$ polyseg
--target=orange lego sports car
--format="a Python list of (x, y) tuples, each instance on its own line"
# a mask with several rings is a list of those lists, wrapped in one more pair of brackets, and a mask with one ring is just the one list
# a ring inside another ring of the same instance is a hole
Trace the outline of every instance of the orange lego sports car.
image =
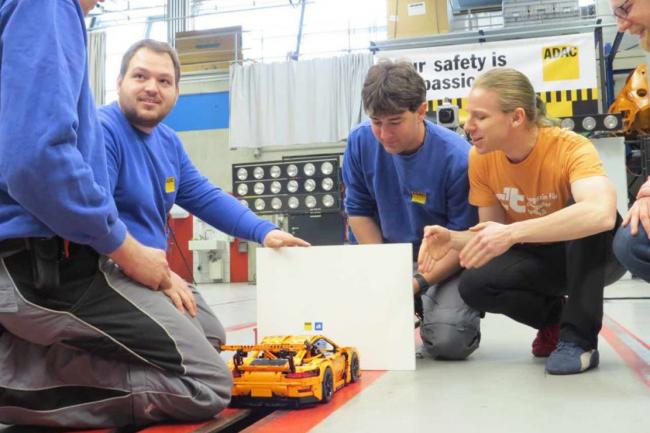
[(354, 347), (341, 347), (322, 335), (301, 335), (299, 336), (272, 336), (264, 338), (258, 345), (222, 345), (222, 350), (235, 351), (233, 358), (229, 363), (234, 379), (231, 406), (298, 406), (328, 402), (332, 399), (333, 393), (347, 384), (357, 381), (360, 376), (359, 354)]

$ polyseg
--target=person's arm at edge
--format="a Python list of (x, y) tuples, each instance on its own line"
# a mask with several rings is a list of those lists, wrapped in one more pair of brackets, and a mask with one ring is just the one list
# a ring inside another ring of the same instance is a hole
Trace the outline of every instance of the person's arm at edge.
[[(119, 219), (112, 199), (101, 186), (96, 183), (92, 169), (84, 160), (77, 146), (75, 126), (79, 120), (77, 109), (79, 95), (86, 90), (83, 82), (85, 62), (84, 28), (78, 2), (45, 2), (37, 15), (29, 12), (34, 6), (24, 3), (16, 8), (10, 31), (3, 35), (3, 62), (11, 66), (2, 68), (1, 91), (4, 106), (13, 107), (3, 111), (1, 134), (0, 166), (7, 189), (16, 202), (55, 233), (73, 242), (88, 244), (101, 253), (107, 253), (117, 248), (124, 240), (126, 228)], [(51, 17), (56, 12), (58, 18), (55, 23)], [(21, 115), (21, 110), (27, 110), (28, 115)], [(58, 120), (53, 122), (53, 112)]]

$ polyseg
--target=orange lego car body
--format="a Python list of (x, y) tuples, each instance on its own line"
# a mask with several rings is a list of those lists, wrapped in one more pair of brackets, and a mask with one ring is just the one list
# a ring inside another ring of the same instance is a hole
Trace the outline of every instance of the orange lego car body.
[(222, 350), (235, 351), (233, 358), (229, 363), (234, 379), (234, 385), (232, 391), (232, 406), (271, 406), (302, 405), (327, 402), (331, 400), (333, 393), (349, 383), (355, 382), (360, 376), (359, 354), (354, 347), (341, 347), (322, 335), (302, 335), (298, 336), (272, 336), (264, 338), (258, 345), (223, 345)]

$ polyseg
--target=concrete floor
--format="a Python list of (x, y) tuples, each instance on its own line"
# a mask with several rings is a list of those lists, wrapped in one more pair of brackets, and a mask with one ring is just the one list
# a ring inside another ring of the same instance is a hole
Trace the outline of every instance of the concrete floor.
[[(529, 351), (535, 331), (502, 316), (488, 315), (482, 322), (482, 345), (467, 361), (453, 362), (418, 359), (416, 371), (388, 371), (309, 430), (316, 433), (335, 432), (420, 432), (424, 431), (526, 433), (543, 432), (648, 433), (650, 425), (645, 415), (650, 404), (650, 285), (640, 280), (632, 280), (627, 277), (606, 289), (604, 329), (599, 342), (601, 361), (599, 369), (573, 376), (551, 376), (544, 373), (544, 360), (534, 358)], [(255, 318), (255, 286), (247, 284), (200, 285), (200, 289), (227, 329), (230, 343), (252, 343)]]
[[(416, 371), (365, 372), (360, 384), (351, 385), (336, 393), (333, 400), (327, 405), (296, 411), (276, 411), (267, 424), (259, 422), (245, 429), (245, 433), (281, 432), (285, 433), (384, 432), (417, 433), (433, 431), (451, 433), (479, 432), (520, 433), (578, 432), (601, 433), (648, 433), (650, 426), (646, 414), (650, 405), (650, 285), (642, 281), (625, 278), (606, 289), (605, 318), (599, 345), (601, 361), (598, 369), (574, 376), (553, 376), (544, 374), (544, 360), (534, 358), (530, 352), (530, 344), (535, 335), (535, 331), (502, 316), (488, 315), (482, 322), (482, 345), (467, 361), (453, 362), (418, 359)], [(228, 332), (229, 344), (248, 344), (253, 342), (256, 322), (256, 286), (249, 284), (203, 284), (199, 289), (220, 318)], [(13, 433), (42, 433), (38, 428), (24, 431), (20, 427), (7, 430)], [(158, 432), (175, 432), (173, 425), (152, 430)], [(232, 354), (223, 353), (225, 359)]]

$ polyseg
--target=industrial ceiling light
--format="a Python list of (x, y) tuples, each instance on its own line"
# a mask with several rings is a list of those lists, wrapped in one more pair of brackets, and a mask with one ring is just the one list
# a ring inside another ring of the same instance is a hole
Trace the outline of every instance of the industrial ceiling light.
[(304, 187), (305, 191), (310, 192), (314, 191), (316, 187), (316, 182), (312, 179), (307, 179), (304, 184)]
[(596, 120), (594, 117), (590, 116), (586, 116), (582, 121), (582, 126), (586, 131), (590, 131), (594, 130), (597, 124)]
[(265, 187), (263, 183), (259, 182), (256, 182), (253, 188), (255, 194), (257, 195), (261, 195), (264, 193), (265, 189)]
[(620, 128), (619, 122), (617, 117), (611, 114), (608, 115), (603, 118), (603, 124), (606, 128), (611, 130)]
[(277, 181), (273, 181), (270, 186), (270, 191), (274, 194), (278, 194), (281, 190), (281, 183)]
[(255, 209), (259, 211), (261, 211), (265, 209), (266, 205), (264, 200), (260, 198), (259, 198), (255, 200), (254, 205)]
[(274, 197), (271, 201), (271, 207), (275, 210), (277, 210), (281, 209), (282, 205), (282, 202), (280, 198), (276, 197)]
[(573, 119), (568, 117), (563, 119), (562, 119), (560, 124), (561, 128), (562, 128), (570, 130), (574, 130), (575, 126), (575, 123)]
[(314, 196), (310, 195), (307, 195), (305, 199), (305, 206), (310, 209), (314, 208), (316, 206), (317, 202), (316, 198)]
[(280, 177), (281, 173), (281, 170), (279, 166), (275, 165), (270, 168), (270, 175), (272, 178), (276, 178)]
[(297, 209), (299, 206), (299, 199), (296, 197), (290, 197), (288, 201), (288, 205), (290, 209)]
[(314, 175), (316, 170), (314, 164), (312, 163), (306, 163), (303, 168), (303, 171), (306, 176), (312, 176)]
[(287, 183), (287, 188), (288, 192), (293, 193), (294, 193), (298, 190), (299, 186), (298, 182), (296, 180), (292, 180)]
[(244, 169), (243, 167), (237, 170), (237, 178), (242, 181), (247, 179), (248, 177), (248, 172), (245, 167)]
[(328, 208), (333, 206), (335, 202), (333, 195), (327, 194), (322, 197), (322, 199), (323, 205)]
[(322, 174), (326, 175), (330, 175), (333, 171), (333, 164), (330, 162), (327, 161), (321, 164), (321, 170)]
[(243, 196), (247, 195), (248, 191), (248, 187), (247, 184), (242, 183), (237, 186), (237, 191), (238, 195)]
[(262, 179), (264, 176), (264, 169), (261, 167), (255, 167), (254, 172), (253, 170), (253, 175), (255, 179)]
[(247, 200), (243, 199), (239, 200), (239, 202), (243, 205), (248, 208), (249, 206)]
[(295, 177), (298, 173), (298, 168), (295, 164), (291, 164), (287, 166), (287, 175), (290, 177)]
[(324, 191), (330, 191), (333, 187), (334, 183), (332, 179), (328, 177), (327, 177), (323, 179), (321, 183), (321, 186)]

